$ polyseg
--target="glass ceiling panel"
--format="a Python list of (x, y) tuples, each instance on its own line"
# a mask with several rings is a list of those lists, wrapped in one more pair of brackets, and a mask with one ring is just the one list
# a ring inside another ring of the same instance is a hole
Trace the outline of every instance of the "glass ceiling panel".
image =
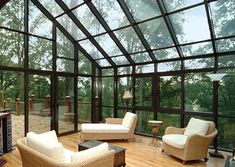
[[(217, 38), (220, 37), (224, 37), (228, 36), (235, 35), (235, 12), (234, 14), (235, 8), (235, 1), (233, 0), (217, 0), (219, 1), (211, 2), (210, 4), (211, 12), (211, 16), (213, 21), (214, 31)], [(222, 16), (224, 17), (221, 17)]]
[(51, 16), (52, 14), (54, 18), (55, 17), (64, 12), (62, 8), (60, 8), (60, 6), (54, 1), (56, 0), (39, 0), (39, 1), (46, 9), (47, 11), (51, 13)]
[(178, 40), (180, 44), (185, 43), (193, 42), (210, 39), (210, 34), (209, 29), (205, 7), (204, 5), (198, 7), (187, 10), (182, 11), (175, 14), (173, 14), (169, 16), (171, 21)]
[(183, 54), (185, 55), (183, 56), (192, 56), (201, 55), (213, 53), (213, 49), (212, 44), (211, 42), (202, 42), (204, 43), (200, 43), (189, 45), (181, 46)]
[(105, 32), (104, 28), (102, 26), (87, 6), (88, 5), (82, 5), (81, 7), (77, 8), (74, 10), (73, 11), (73, 12), (78, 19), (83, 25), (90, 33), (90, 34), (95, 35)]
[(65, 15), (61, 16), (62, 17), (57, 18), (57, 21), (72, 35), (75, 39), (76, 40), (82, 39), (87, 37), (83, 34), (83, 33), (76, 25), (69, 17), (66, 13)]
[(94, 60), (102, 67), (106, 67), (111, 66), (109, 62), (105, 59), (100, 59), (98, 60)]
[(121, 8), (116, 0), (92, 0), (92, 2), (97, 9), (100, 13), (111, 29), (114, 29), (122, 27), (130, 24)]
[(173, 42), (169, 32), (165, 23), (162, 17), (157, 19), (153, 20), (139, 24), (139, 26), (141, 30), (144, 35), (144, 36), (148, 42), (151, 48), (151, 49), (160, 48), (171, 46), (173, 46)]
[(175, 58), (179, 58), (179, 55), (176, 48), (174, 47), (172, 48), (164, 49), (153, 51), (154, 54), (157, 60), (161, 60)]
[(100, 35), (102, 36), (95, 37), (95, 39), (104, 50), (108, 55), (112, 57), (113, 56), (117, 55), (121, 55), (122, 53), (111, 38), (108, 34), (104, 34), (106, 35)]
[(167, 10), (167, 12), (170, 12), (175, 10), (182, 9), (182, 8), (190, 6), (196, 4), (203, 2), (203, 0), (165, 0), (163, 1), (165, 6)]
[(84, 0), (62, 0), (68, 7), (68, 8), (72, 9), (71, 8), (75, 7), (80, 4), (84, 3)]
[(120, 41), (123, 46), (127, 51), (129, 53), (139, 52), (140, 51), (144, 51), (145, 49), (141, 42), (136, 33), (132, 27), (127, 27), (129, 28), (122, 29), (114, 32), (114, 33), (116, 36)]
[(152, 61), (152, 60), (149, 56), (148, 52), (143, 52), (145, 53), (141, 53), (130, 55), (133, 60), (135, 63), (148, 62)]
[(129, 63), (125, 56), (118, 56), (120, 57), (116, 57), (110, 58), (116, 63), (114, 64), (121, 65), (129, 64)]
[(136, 73), (150, 73), (154, 72), (154, 64), (147, 64), (145, 65), (140, 65), (136, 66)]
[(171, 61), (173, 62), (168, 62), (158, 63), (158, 72), (174, 71), (179, 70), (181, 69), (181, 61)]
[(208, 68), (212, 68), (214, 67), (214, 63), (215, 59), (213, 58), (202, 58), (198, 59), (186, 60), (184, 61), (185, 69), (197, 69)]
[(125, 0), (126, 5), (128, 6), (129, 10), (134, 17), (134, 18), (136, 21), (140, 21), (155, 17), (161, 15), (161, 13), (156, 1), (157, 0)]
[(95, 59), (104, 58), (103, 56), (93, 44), (88, 40), (83, 40), (85, 41), (80, 41), (79, 44), (89, 53), (91, 57)]
[(216, 43), (216, 48), (217, 52), (222, 52), (235, 51), (235, 38), (230, 38), (226, 39), (216, 40), (215, 45)]

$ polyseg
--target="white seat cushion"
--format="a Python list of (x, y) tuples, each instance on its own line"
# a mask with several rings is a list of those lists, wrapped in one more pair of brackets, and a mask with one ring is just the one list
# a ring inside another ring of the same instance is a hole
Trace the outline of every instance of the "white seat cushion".
[(103, 143), (99, 145), (89, 149), (82, 151), (80, 151), (76, 153), (71, 155), (72, 162), (81, 162), (86, 161), (92, 159), (93, 159), (99, 155), (105, 154), (104, 153), (109, 151), (109, 147), (107, 143), (105, 143), (107, 142)]
[(206, 121), (194, 118), (191, 118), (185, 130), (184, 135), (189, 136), (196, 135), (194, 134), (199, 135), (203, 135), (204, 137), (207, 133), (209, 128), (209, 124), (210, 125), (208, 121)]
[(180, 149), (183, 149), (185, 146), (188, 136), (183, 135), (179, 134), (167, 134), (169, 135), (165, 135), (162, 137), (162, 141), (167, 144)]
[(137, 115), (133, 113), (127, 112), (125, 115), (124, 119), (123, 117), (122, 125), (129, 129), (130, 129), (133, 124), (134, 120), (137, 116)]
[(60, 162), (66, 162), (66, 158), (64, 149), (62, 144), (53, 140), (45, 140), (45, 136), (43, 135), (37, 134), (32, 132), (26, 135), (26, 142), (27, 146), (34, 150), (39, 152), (51, 158)]
[(122, 125), (114, 124), (86, 124), (86, 123), (81, 125), (81, 131), (87, 133), (128, 133), (129, 131), (129, 129)]

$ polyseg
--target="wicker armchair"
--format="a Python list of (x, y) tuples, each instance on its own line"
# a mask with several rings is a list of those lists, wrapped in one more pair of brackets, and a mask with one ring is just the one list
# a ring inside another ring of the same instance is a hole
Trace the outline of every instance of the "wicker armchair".
[(39, 152), (32, 149), (25, 144), (25, 138), (20, 138), (22, 139), (17, 140), (17, 146), (19, 150), (21, 156), (22, 162), (23, 167), (113, 167), (114, 161), (114, 156), (115, 152), (112, 150), (109, 151), (103, 154), (101, 154), (94, 158), (88, 161), (78, 162), (64, 163), (66, 162), (59, 162)]
[(209, 127), (207, 132), (206, 135), (192, 134), (194, 135), (187, 136), (185, 141), (182, 141), (182, 137), (180, 140), (180, 138), (176, 139), (181, 145), (177, 146), (169, 142), (165, 139), (170, 134), (175, 134), (176, 138), (177, 138), (177, 134), (180, 136), (184, 137), (185, 132), (186, 128), (182, 128), (170, 127), (166, 128), (164, 137), (163, 138), (162, 152), (166, 152), (171, 155), (180, 159), (183, 160), (183, 165), (184, 163), (185, 165), (186, 161), (193, 160), (203, 159), (206, 161), (208, 160), (207, 157), (208, 150), (209, 146), (212, 142), (217, 134), (217, 130), (215, 127), (215, 123), (211, 121), (205, 121), (209, 123)]

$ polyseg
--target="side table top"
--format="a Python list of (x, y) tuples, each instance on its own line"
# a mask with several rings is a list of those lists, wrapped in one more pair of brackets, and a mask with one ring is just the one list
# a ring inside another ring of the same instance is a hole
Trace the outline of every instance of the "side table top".
[[(86, 148), (90, 148), (94, 147), (103, 143), (103, 142), (96, 140), (91, 140), (78, 144), (79, 145)], [(111, 144), (112, 143), (108, 143), (109, 149), (112, 149), (117, 153), (121, 152), (126, 150), (127, 149)]]
[(153, 120), (149, 120), (148, 123), (151, 124), (163, 124), (163, 121)]

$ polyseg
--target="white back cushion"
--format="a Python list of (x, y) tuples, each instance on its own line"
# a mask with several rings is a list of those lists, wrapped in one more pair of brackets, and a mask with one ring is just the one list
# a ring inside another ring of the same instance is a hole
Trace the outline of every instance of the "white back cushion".
[(125, 115), (125, 116), (122, 122), (122, 125), (128, 128), (129, 130), (133, 124), (134, 121), (137, 116), (137, 115), (133, 113), (127, 112)]
[(92, 159), (96, 157), (101, 154), (105, 153), (105, 152), (109, 151), (109, 147), (107, 142), (103, 143), (99, 145), (89, 149), (82, 151), (80, 151), (76, 153), (71, 155), (72, 162), (79, 162), (86, 161), (90, 159)]
[(46, 140), (46, 135), (37, 134), (33, 132), (28, 132), (26, 136), (26, 142), (27, 146), (49, 157), (54, 159), (55, 160), (62, 162), (66, 162), (66, 158), (64, 149), (62, 144), (57, 141), (57, 142), (51, 139)]
[(188, 124), (184, 133), (184, 135), (189, 136), (195, 135), (193, 134), (201, 135), (205, 136), (207, 134), (209, 126), (209, 122), (207, 121), (202, 120), (194, 118), (191, 118)]

